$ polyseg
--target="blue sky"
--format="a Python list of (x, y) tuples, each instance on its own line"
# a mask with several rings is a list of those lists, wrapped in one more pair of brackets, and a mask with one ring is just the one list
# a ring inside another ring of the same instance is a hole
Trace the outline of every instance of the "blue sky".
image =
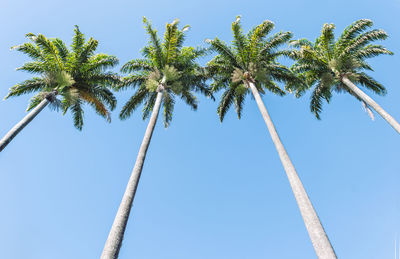
[[(222, 125), (216, 115), (217, 103), (201, 97), (197, 113), (178, 101), (171, 126), (167, 130), (158, 122), (151, 144), (119, 258), (164, 259), (201, 259), (316, 258), (283, 169), (256, 104), (251, 98), (247, 100), (242, 120), (238, 120), (232, 109)], [(76, 259), (99, 258), (131, 171), (147, 122), (141, 120), (140, 110), (127, 121), (120, 121), (116, 115), (133, 91), (117, 93), (119, 104), (112, 116), (112, 123), (108, 124), (88, 107), (85, 111), (85, 124), (82, 133), (73, 128), (71, 114), (65, 115), (46, 109), (0, 154), (0, 258), (31, 259)], [(338, 33), (355, 20), (362, 18), (373, 19), (376, 28), (385, 29), (391, 37), (383, 43), (397, 55), (389, 57), (379, 57), (371, 62), (376, 71), (372, 75), (387, 87), (388, 95), (372, 97), (400, 121), (400, 90), (398, 78), (400, 30), (396, 21), (400, 10), (400, 0), (316, 1), (209, 1), (89, 1), (1, 0), (0, 5), (0, 59), (1, 97), (5, 96), (9, 87), (32, 76), (14, 69), (29, 59), (19, 53), (8, 50), (11, 46), (25, 42), (25, 32), (42, 33), (49, 37), (59, 37), (69, 43), (73, 33), (73, 27), (76, 23), (85, 34), (100, 40), (99, 51), (118, 56), (121, 65), (133, 58), (138, 58), (147, 38), (143, 29), (142, 16), (147, 16), (161, 33), (166, 23), (180, 17), (182, 25), (190, 24), (192, 28), (188, 34), (186, 45), (204, 45), (204, 39), (217, 36), (226, 41), (231, 41), (230, 26), (236, 15), (242, 15), (243, 27), (247, 30), (267, 19), (275, 22), (277, 30), (291, 30), (297, 38), (303, 37), (315, 39), (325, 22), (336, 24)], [(321, 122), (314, 119), (308, 108), (309, 94), (299, 100), (290, 95), (282, 98), (267, 94), (263, 98), (280, 135), (293, 161), (339, 257), (371, 259), (393, 258), (395, 233), (400, 231), (399, 174), (400, 136), (378, 116), (372, 122), (357, 101), (349, 95), (336, 95), (329, 106), (325, 104)], [(30, 95), (0, 102), (0, 136), (4, 134), (24, 116)]]

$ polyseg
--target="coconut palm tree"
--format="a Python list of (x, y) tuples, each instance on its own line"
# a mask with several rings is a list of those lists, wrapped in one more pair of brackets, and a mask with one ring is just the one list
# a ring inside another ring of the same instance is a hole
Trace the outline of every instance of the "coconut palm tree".
[(4, 136), (0, 141), (0, 151), (4, 149), (8, 143), (48, 105), (56, 109), (61, 109), (64, 115), (70, 109), (72, 113), (75, 127), (81, 131), (83, 124), (83, 104), (87, 103), (93, 107), (98, 114), (110, 121), (110, 114), (109, 109), (114, 109), (116, 104), (116, 100), (113, 94), (107, 87), (120, 82), (119, 76), (106, 70), (118, 64), (118, 59), (114, 56), (103, 54), (94, 54), (98, 45), (98, 41), (91, 38), (85, 42), (85, 37), (76, 25), (70, 50), (63, 41), (57, 38), (47, 38), (41, 34), (36, 35), (29, 32), (26, 36), (31, 41), (11, 48), (28, 55), (33, 61), (25, 63), (23, 66), (17, 69), (39, 75), (16, 85), (10, 88), (9, 92), (5, 99), (33, 92), (39, 92), (33, 96), (27, 109), (29, 113)]
[(163, 43), (159, 38), (156, 31), (147, 19), (142, 18), (149, 38), (147, 46), (142, 51), (144, 58), (131, 60), (122, 67), (121, 72), (130, 73), (116, 89), (120, 90), (130, 87), (137, 88), (136, 92), (128, 101), (120, 112), (120, 119), (126, 119), (131, 116), (132, 112), (144, 103), (143, 114), (143, 119), (150, 118), (132, 173), (102, 253), (101, 259), (114, 259), (118, 257), (127, 223), (147, 152), (160, 109), (162, 107), (165, 128), (169, 125), (171, 121), (176, 97), (180, 98), (194, 110), (197, 109), (198, 102), (192, 91), (200, 92), (213, 98), (205, 82), (207, 78), (203, 69), (196, 63), (196, 59), (205, 54), (205, 50), (182, 46), (185, 38), (184, 32), (188, 30), (189, 26), (178, 29), (178, 19), (166, 25)]
[(377, 40), (385, 40), (388, 36), (385, 31), (380, 29), (368, 30), (373, 24), (372, 20), (365, 19), (361, 19), (348, 26), (337, 40), (335, 40), (334, 32), (335, 24), (324, 24), (321, 34), (313, 43), (306, 39), (292, 41), (291, 45), (298, 48), (292, 52), (292, 57), (298, 60), (291, 68), (307, 81), (307, 87), (294, 87), (289, 86), (287, 90), (295, 92), (296, 96), (300, 96), (308, 89), (313, 88), (310, 106), (311, 110), (319, 120), (324, 100), (329, 103), (333, 92), (347, 92), (362, 102), (372, 119), (374, 119), (370, 106), (378, 113), (400, 134), (400, 124), (378, 104), (358, 87), (356, 85), (360, 85), (370, 90), (379, 95), (387, 94), (384, 86), (364, 72), (367, 71), (372, 71), (372, 67), (366, 62), (366, 59), (380, 55), (385, 54), (393, 55), (393, 53), (381, 45), (371, 44)]
[(247, 94), (252, 93), (261, 112), (285, 170), (308, 232), (318, 257), (326, 259), (336, 258), (335, 253), (299, 177), (282, 143), (260, 95), (268, 91), (281, 96), (286, 93), (275, 82), (282, 82), (293, 86), (304, 84), (289, 69), (277, 62), (277, 56), (288, 56), (291, 52), (277, 49), (281, 45), (288, 42), (293, 34), (289, 32), (280, 32), (266, 38), (274, 27), (274, 23), (267, 20), (251, 30), (245, 35), (240, 24), (240, 16), (232, 23), (233, 41), (233, 46), (228, 45), (217, 38), (213, 40), (206, 40), (218, 54), (207, 64), (209, 73), (213, 76), (212, 90), (217, 91), (224, 88), (217, 112), (221, 121), (232, 104), (236, 109), (238, 117), (241, 117), (244, 101)]

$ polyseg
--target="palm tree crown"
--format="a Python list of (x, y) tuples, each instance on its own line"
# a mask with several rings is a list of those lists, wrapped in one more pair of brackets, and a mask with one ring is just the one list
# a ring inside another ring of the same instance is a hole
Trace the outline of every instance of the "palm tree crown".
[[(120, 82), (118, 75), (107, 71), (107, 69), (111, 68), (118, 64), (118, 59), (114, 56), (103, 54), (94, 54), (98, 46), (98, 41), (92, 38), (85, 42), (85, 36), (80, 31), (78, 26), (75, 26), (73, 39), (70, 50), (63, 41), (57, 38), (47, 38), (41, 34), (37, 35), (30, 33), (25, 36), (32, 41), (11, 48), (28, 55), (33, 61), (25, 63), (23, 66), (17, 69), (40, 75), (11, 87), (8, 94), (5, 98), (22, 95), (33, 92), (39, 92), (32, 98), (27, 110), (30, 110), (39, 104), (44, 98), (48, 98), (52, 105), (57, 108), (61, 108), (64, 114), (70, 109), (73, 115), (74, 125), (77, 129), (81, 130), (83, 125), (83, 104), (86, 103), (92, 106), (98, 114), (110, 121), (110, 110), (114, 109), (116, 105), (116, 100), (113, 94), (108, 88), (112, 85)], [(61, 96), (61, 100), (56, 99), (57, 94)]]
[(144, 101), (143, 115), (143, 119), (147, 118), (150, 114), (152, 110), (157, 96), (157, 92), (163, 91), (163, 113), (165, 127), (167, 127), (171, 121), (175, 102), (175, 97), (178, 96), (193, 109), (197, 110), (197, 98), (193, 95), (192, 91), (198, 91), (212, 98), (213, 98), (205, 82), (207, 79), (203, 69), (194, 61), (199, 57), (203, 56), (207, 52), (203, 49), (196, 49), (192, 47), (182, 47), (185, 37), (184, 33), (190, 28), (186, 25), (182, 29), (178, 29), (179, 19), (167, 24), (163, 42), (161, 43), (156, 31), (147, 19), (143, 18), (146, 30), (150, 38), (147, 46), (143, 48), (142, 53), (145, 58), (131, 60), (122, 67), (121, 72), (130, 73), (117, 88), (117, 90), (123, 89), (130, 86), (138, 88), (136, 92), (128, 101), (120, 112), (120, 119), (127, 119)]
[(371, 67), (365, 60), (382, 54), (387, 54), (392, 55), (393, 53), (381, 45), (371, 44), (373, 41), (386, 39), (388, 36), (386, 32), (380, 29), (368, 30), (373, 24), (372, 20), (365, 19), (361, 19), (348, 26), (337, 40), (335, 40), (334, 32), (335, 24), (324, 24), (321, 34), (313, 43), (305, 39), (296, 40), (291, 42), (291, 45), (299, 49), (292, 51), (292, 57), (298, 60), (292, 67), (293, 71), (297, 72), (307, 83), (307, 87), (289, 87), (289, 90), (296, 92), (296, 96), (300, 96), (308, 89), (313, 87), (310, 108), (319, 120), (322, 109), (322, 104), (324, 99), (329, 103), (333, 91), (339, 92), (344, 91), (349, 93), (359, 99), (341, 80), (345, 76), (355, 83), (363, 86), (371, 90), (377, 94), (382, 95), (386, 93), (385, 87), (363, 71), (373, 71)]
[(266, 38), (274, 27), (274, 23), (268, 20), (249, 31), (247, 35), (244, 34), (240, 23), (240, 15), (232, 24), (233, 39), (231, 47), (217, 38), (213, 40), (206, 40), (218, 54), (207, 65), (208, 71), (213, 78), (212, 89), (213, 92), (226, 88), (223, 94), (217, 112), (222, 122), (226, 113), (233, 103), (239, 118), (241, 117), (242, 110), (245, 97), (250, 92), (246, 83), (247, 80), (253, 82), (260, 93), (264, 94), (266, 89), (281, 96), (285, 95), (285, 92), (277, 85), (276, 81), (293, 84), (302, 82), (289, 69), (277, 62), (278, 56), (289, 56), (289, 51), (285, 50), (277, 50), (277, 48), (290, 40), (292, 36), (292, 32), (279, 32), (268, 38)]

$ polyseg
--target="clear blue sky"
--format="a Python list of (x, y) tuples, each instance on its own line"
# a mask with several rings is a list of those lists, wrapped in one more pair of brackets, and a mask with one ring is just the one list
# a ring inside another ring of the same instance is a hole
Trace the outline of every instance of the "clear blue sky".
[[(254, 101), (248, 98), (243, 118), (239, 121), (232, 109), (222, 125), (216, 115), (217, 104), (201, 97), (198, 111), (194, 112), (179, 101), (171, 127), (165, 130), (161, 122), (157, 125), (147, 158), (120, 255), (120, 259), (248, 259), (275, 258), (279, 259), (316, 258), (286, 177), (264, 123)], [(10, 259), (78, 259), (99, 258), (128, 179), (147, 123), (142, 121), (140, 111), (126, 121), (119, 121), (117, 114), (132, 91), (117, 93), (119, 103), (110, 125), (88, 108), (85, 114), (85, 124), (82, 133), (73, 128), (71, 114), (65, 115), (46, 109), (0, 154), (0, 257)], [(386, 97), (372, 97), (400, 121), (400, 85), (399, 78), (400, 52), (400, 30), (398, 24), (400, 0), (314, 1), (226, 1), (205, 0), (201, 1), (103, 1), (1, 0), (0, 5), (0, 96), (4, 98), (9, 87), (32, 76), (14, 69), (29, 59), (18, 52), (8, 50), (11, 46), (25, 42), (24, 34), (31, 32), (70, 41), (76, 23), (86, 35), (100, 40), (99, 51), (118, 56), (121, 64), (138, 57), (147, 39), (142, 24), (142, 16), (147, 16), (162, 33), (165, 23), (180, 17), (182, 24), (192, 25), (186, 45), (203, 45), (204, 39), (217, 36), (226, 41), (231, 41), (230, 26), (236, 15), (242, 14), (243, 27), (247, 30), (267, 19), (275, 22), (277, 30), (291, 30), (295, 36), (314, 39), (319, 33), (324, 22), (336, 23), (338, 34), (347, 25), (360, 18), (371, 18), (375, 23), (375, 28), (384, 28), (391, 37), (383, 43), (397, 55), (377, 58), (372, 63), (376, 71), (372, 74), (389, 89)], [(308, 108), (309, 95), (299, 100), (290, 95), (283, 98), (267, 94), (263, 98), (339, 257), (351, 259), (373, 259), (394, 258), (394, 234), (399, 230), (400, 136), (378, 116), (374, 122), (370, 120), (359, 102), (349, 95), (336, 95), (329, 106), (325, 104), (321, 122), (314, 119)], [(4, 135), (24, 115), (30, 95), (0, 102), (0, 136)]]

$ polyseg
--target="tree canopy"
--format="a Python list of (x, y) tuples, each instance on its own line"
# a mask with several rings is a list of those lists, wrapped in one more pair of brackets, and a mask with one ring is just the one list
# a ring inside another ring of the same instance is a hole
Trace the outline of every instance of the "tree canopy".
[(176, 19), (171, 23), (166, 24), (166, 28), (162, 42), (158, 36), (157, 32), (146, 18), (142, 18), (149, 38), (148, 44), (142, 49), (143, 59), (134, 59), (128, 62), (122, 67), (121, 71), (130, 74), (122, 79), (122, 83), (115, 88), (118, 90), (125, 89), (129, 87), (137, 88), (135, 93), (124, 106), (120, 113), (120, 118), (125, 119), (131, 116), (132, 112), (144, 102), (143, 113), (143, 119), (147, 118), (150, 114), (152, 110), (157, 96), (157, 92), (163, 91), (163, 97), (162, 108), (165, 127), (168, 127), (172, 119), (176, 96), (180, 98), (194, 110), (197, 109), (198, 101), (193, 92), (199, 92), (212, 98), (213, 97), (206, 83), (207, 78), (204, 69), (195, 61), (206, 54), (206, 50), (201, 48), (187, 47), (183, 46), (185, 38), (185, 33), (190, 27), (187, 25), (180, 29), (178, 27), (180, 20)]
[(240, 15), (232, 24), (233, 41), (231, 47), (216, 37), (214, 40), (206, 40), (217, 54), (207, 65), (208, 71), (213, 80), (211, 85), (214, 92), (224, 89), (217, 112), (222, 122), (224, 117), (233, 103), (239, 119), (241, 117), (244, 101), (247, 94), (250, 93), (245, 81), (250, 81), (254, 83), (259, 92), (263, 94), (268, 91), (281, 96), (286, 94), (279, 86), (277, 82), (282, 82), (288, 84), (302, 84), (302, 81), (297, 78), (295, 74), (286, 67), (278, 62), (277, 58), (281, 56), (289, 56), (290, 50), (279, 50), (279, 47), (288, 42), (292, 36), (292, 32), (279, 32), (267, 38), (268, 34), (274, 29), (274, 22), (267, 20), (250, 30), (247, 34), (244, 34), (240, 21)]
[(329, 103), (331, 99), (333, 91), (338, 92), (344, 91), (354, 96), (359, 100), (341, 80), (343, 76), (347, 76), (352, 82), (363, 86), (380, 95), (386, 94), (386, 90), (384, 86), (363, 71), (373, 71), (372, 67), (367, 63), (366, 59), (385, 54), (393, 55), (393, 53), (381, 45), (371, 44), (377, 40), (383, 40), (388, 37), (387, 33), (381, 29), (367, 30), (373, 26), (372, 20), (362, 19), (355, 22), (346, 28), (336, 41), (334, 33), (335, 24), (324, 24), (320, 36), (313, 42), (306, 39), (302, 39), (291, 41), (291, 45), (297, 49), (291, 52), (292, 57), (298, 61), (292, 66), (292, 70), (299, 74), (306, 82), (305, 87), (288, 87), (288, 90), (295, 92), (296, 96), (300, 96), (308, 89), (313, 88), (311, 98), (310, 109), (319, 120), (322, 109), (323, 100)]
[(82, 107), (86, 103), (93, 107), (98, 114), (110, 121), (111, 119), (109, 110), (113, 110), (116, 105), (116, 100), (113, 94), (109, 89), (112, 85), (120, 83), (120, 79), (118, 75), (107, 70), (118, 64), (118, 59), (114, 56), (101, 53), (95, 54), (99, 42), (91, 37), (87, 42), (85, 39), (85, 35), (80, 31), (78, 26), (75, 26), (73, 39), (69, 49), (60, 38), (47, 38), (41, 34), (36, 35), (30, 32), (25, 36), (31, 41), (11, 48), (30, 56), (33, 61), (28, 62), (16, 70), (20, 70), (39, 75), (39, 76), (26, 80), (10, 88), (9, 92), (5, 99), (11, 97), (18, 96), (34, 92), (39, 92), (32, 97), (27, 110), (30, 110), (40, 103), (44, 98), (48, 98), (49, 93), (55, 93), (55, 96), (61, 96), (61, 99), (53, 98), (50, 99), (52, 106), (57, 109), (61, 109), (64, 114), (70, 109), (72, 113), (75, 127), (80, 130), (82, 129), (84, 112)]

